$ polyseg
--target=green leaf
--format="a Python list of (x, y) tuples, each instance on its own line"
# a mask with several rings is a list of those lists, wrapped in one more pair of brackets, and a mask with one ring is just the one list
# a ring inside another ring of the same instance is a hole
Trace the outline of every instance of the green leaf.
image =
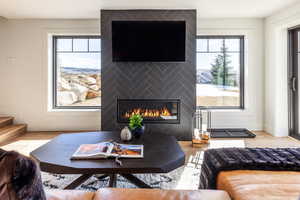
[(141, 115), (137, 114), (132, 115), (129, 119), (129, 127), (132, 131), (133, 130), (137, 128), (141, 128), (142, 126), (143, 119)]

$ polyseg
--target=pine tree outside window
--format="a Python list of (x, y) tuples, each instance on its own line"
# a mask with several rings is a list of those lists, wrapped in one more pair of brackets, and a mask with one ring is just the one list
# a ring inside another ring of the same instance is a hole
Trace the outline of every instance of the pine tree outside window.
[(206, 107), (212, 109), (244, 109), (244, 36), (199, 36), (197, 39), (197, 80), (196, 84), (197, 92), (197, 108)]

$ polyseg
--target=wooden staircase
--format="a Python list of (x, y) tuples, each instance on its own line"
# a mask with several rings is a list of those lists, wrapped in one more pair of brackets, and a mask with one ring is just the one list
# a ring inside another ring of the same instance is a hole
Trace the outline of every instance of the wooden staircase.
[(27, 125), (25, 124), (13, 124), (14, 117), (0, 117), (0, 144), (1, 144), (19, 136), (27, 131)]

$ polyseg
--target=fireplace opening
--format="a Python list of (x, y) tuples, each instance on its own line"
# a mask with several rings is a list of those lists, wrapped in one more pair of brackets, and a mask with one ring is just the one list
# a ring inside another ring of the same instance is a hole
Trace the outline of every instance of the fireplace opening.
[(145, 123), (180, 123), (180, 99), (117, 99), (117, 121), (120, 123), (128, 123), (130, 117), (134, 114), (138, 114), (142, 116), (144, 120), (142, 121)]

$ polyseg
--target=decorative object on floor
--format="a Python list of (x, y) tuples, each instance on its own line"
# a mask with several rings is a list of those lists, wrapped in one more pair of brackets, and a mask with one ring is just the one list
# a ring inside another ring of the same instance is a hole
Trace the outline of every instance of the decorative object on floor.
[(121, 132), (120, 136), (122, 141), (130, 141), (132, 138), (132, 134), (128, 127), (126, 125), (121, 131)]
[(210, 110), (205, 108), (206, 109), (200, 108), (202, 109), (197, 110), (195, 114), (194, 121), (194, 130), (193, 139), (192, 141), (193, 147), (201, 147), (206, 144), (209, 144), (210, 135), (211, 125), (211, 112)]
[(256, 136), (256, 135), (247, 129), (237, 129), (230, 128), (226, 129), (211, 129), (211, 138), (255, 138)]
[(200, 135), (201, 141), (205, 144), (209, 144), (210, 140), (209, 142), (210, 138), (210, 132), (202, 132)]
[(192, 139), (192, 146), (195, 147), (202, 147), (203, 144), (201, 140), (200, 135), (199, 129), (195, 128), (194, 131)]
[(130, 117), (129, 122), (129, 126), (132, 133), (135, 138), (138, 139), (142, 136), (145, 130), (145, 128), (143, 124), (143, 119), (141, 115), (137, 114), (134, 114)]
[(200, 148), (204, 146), (204, 145), (208, 145), (210, 141), (210, 134), (209, 132), (205, 132), (199, 133), (201, 132), (197, 129), (194, 129), (194, 136), (192, 140), (192, 146), (194, 147), (198, 147)]

